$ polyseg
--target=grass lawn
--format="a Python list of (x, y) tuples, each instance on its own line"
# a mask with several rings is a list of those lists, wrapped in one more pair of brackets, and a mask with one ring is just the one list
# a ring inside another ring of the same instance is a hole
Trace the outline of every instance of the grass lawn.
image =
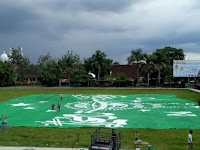
[[(90, 143), (90, 137), (91, 133), (96, 129), (94, 128), (50, 128), (28, 127), (14, 127), (9, 129), (5, 132), (0, 129), (0, 145), (19, 146), (31, 146), (54, 147), (89, 147)], [(186, 89), (177, 90), (154, 89), (155, 90), (147, 89), (97, 89), (95, 90), (87, 89), (28, 89), (0, 89), (0, 102), (8, 100), (17, 97), (25, 95), (34, 94), (61, 94), (59, 93), (68, 94), (174, 94), (181, 98), (192, 100), (197, 102), (200, 98), (200, 94), (190, 91)], [(116, 131), (122, 130), (122, 143), (121, 148), (125, 149), (129, 149), (134, 148), (133, 141), (134, 143), (134, 133), (137, 132), (138, 137), (142, 140), (150, 143), (155, 149), (166, 150), (176, 150), (187, 149), (187, 137), (189, 129), (170, 129), (166, 130), (146, 129), (117, 129)], [(200, 131), (194, 129), (193, 135), (194, 149), (200, 149)], [(111, 132), (111, 129), (103, 129), (109, 132)]]

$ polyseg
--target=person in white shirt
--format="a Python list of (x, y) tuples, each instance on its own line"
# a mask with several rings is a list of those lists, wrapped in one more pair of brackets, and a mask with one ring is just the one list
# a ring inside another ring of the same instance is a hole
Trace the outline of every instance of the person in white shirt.
[(192, 135), (193, 131), (191, 130), (190, 129), (188, 136), (188, 150), (192, 150), (193, 148), (192, 139)]

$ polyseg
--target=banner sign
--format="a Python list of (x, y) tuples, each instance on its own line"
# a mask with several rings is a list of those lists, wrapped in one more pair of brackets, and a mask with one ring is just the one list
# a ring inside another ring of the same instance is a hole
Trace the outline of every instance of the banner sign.
[(173, 77), (200, 77), (200, 60), (174, 60), (173, 63)]

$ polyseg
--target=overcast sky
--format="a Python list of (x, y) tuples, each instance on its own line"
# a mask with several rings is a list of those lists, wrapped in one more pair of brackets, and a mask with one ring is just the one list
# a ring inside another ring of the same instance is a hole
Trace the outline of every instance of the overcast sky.
[(38, 57), (49, 52), (54, 57), (60, 57), (69, 50), (73, 50), (75, 53), (80, 55), (81, 59), (91, 57), (94, 52), (98, 49), (106, 53), (107, 57), (124, 64), (128, 63), (126, 60), (132, 49), (142, 48), (144, 52), (153, 52), (158, 48), (162, 48), (166, 46), (171, 46), (177, 48), (182, 48), (187, 55), (186, 59), (200, 59), (200, 0), (0, 0), (0, 55), (5, 50), (7, 54), (10, 47), (16, 48), (19, 46), (23, 47), (24, 54), (30, 58), (31, 63), (37, 63)]

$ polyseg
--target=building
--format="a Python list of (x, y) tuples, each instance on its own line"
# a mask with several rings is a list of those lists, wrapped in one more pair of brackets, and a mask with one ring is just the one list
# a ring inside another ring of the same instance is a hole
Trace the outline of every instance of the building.
[(129, 66), (129, 64), (125, 65), (112, 65), (110, 69), (112, 77), (113, 76), (114, 76), (118, 74), (118, 73), (122, 73), (126, 74), (127, 77), (133, 80), (136, 79), (140, 78), (139, 77), (139, 64), (135, 63), (134, 64), (130, 64)]
[[(15, 81), (15, 84), (18, 85), (30, 85), (37, 84), (38, 78), (38, 73), (37, 75), (38, 69), (34, 68), (26, 69), (24, 70), (20, 68), (18, 68), (14, 71), (16, 71), (17, 77)], [(22, 81), (19, 79), (23, 78), (24, 80)]]
[[(4, 53), (0, 55), (0, 61), (6, 62), (15, 70), (16, 74), (16, 78), (14, 79), (15, 83), (15, 84), (19, 85), (23, 85), (36, 84), (38, 80), (37, 70), (38, 72), (38, 70), (34, 68), (28, 69), (22, 70), (24, 69), (19, 68), (17, 65), (10, 62), (8, 56), (5, 52), (4, 50)], [(9, 51), (9, 55), (12, 55), (13, 48), (10, 48)], [(21, 47), (19, 47), (20, 52), (23, 57), (23, 51)], [(22, 77), (25, 80), (21, 81)]]
[(10, 60), (9, 59), (6, 53), (5, 54), (5, 50), (3, 54), (1, 54), (0, 59), (0, 61), (4, 61), (3, 62)]

